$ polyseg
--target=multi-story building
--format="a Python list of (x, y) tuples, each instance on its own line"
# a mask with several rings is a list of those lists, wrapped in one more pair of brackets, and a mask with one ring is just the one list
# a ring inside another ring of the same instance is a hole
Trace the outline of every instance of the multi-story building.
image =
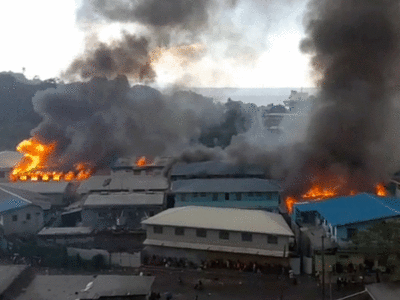
[(142, 222), (145, 226), (147, 231), (147, 238), (144, 243), (146, 246), (144, 251), (145, 255), (159, 255), (167, 257), (185, 258), (195, 263), (207, 260), (230, 260), (234, 261), (283, 264), (288, 265), (289, 245), (293, 236), (293, 233), (281, 215), (264, 211), (226, 208), (187, 206), (188, 207), (173, 208), (162, 212)]

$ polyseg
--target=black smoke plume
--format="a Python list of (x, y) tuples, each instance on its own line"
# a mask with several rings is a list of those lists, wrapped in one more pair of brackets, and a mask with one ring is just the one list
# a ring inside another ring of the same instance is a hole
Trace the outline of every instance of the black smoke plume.
[(125, 75), (130, 79), (137, 82), (154, 82), (156, 74), (151, 65), (149, 43), (147, 39), (143, 37), (137, 37), (128, 33), (124, 33), (121, 41), (115, 41), (110, 45), (103, 43), (99, 43), (96, 48), (88, 49), (82, 57), (75, 59), (63, 75), (65, 78), (75, 78), (77, 74), (84, 79), (89, 79), (95, 77), (101, 77), (114, 78), (119, 75)]
[(352, 190), (372, 192), (376, 183), (387, 179), (391, 167), (387, 162), (388, 149), (384, 135), (388, 130), (388, 122), (393, 96), (393, 87), (397, 80), (396, 76), (399, 56), (399, 1), (392, 0), (374, 1), (344, 0), (316, 0), (310, 2), (307, 18), (307, 38), (302, 41), (301, 46), (302, 51), (312, 55), (312, 63), (314, 74), (319, 80), (321, 91), (318, 96), (318, 105), (309, 125), (309, 129), (305, 143), (298, 149), (299, 153), (293, 162), (292, 169), (286, 183), (287, 193), (297, 195), (304, 193), (313, 181), (332, 182), (345, 185), (341, 192), (347, 193)]
[[(224, 128), (228, 126), (235, 126), (235, 121), (229, 112), (230, 108), (211, 99), (188, 91), (175, 91), (170, 94), (163, 94), (156, 90), (147, 86), (137, 85), (131, 88), (125, 76), (120, 76), (113, 80), (96, 77), (86, 82), (77, 82), (38, 92), (33, 99), (34, 110), (44, 119), (39, 126), (32, 131), (32, 135), (45, 143), (51, 143), (56, 142), (57, 148), (50, 165), (58, 169), (69, 170), (73, 168), (76, 163), (83, 162), (94, 168), (101, 168), (110, 166), (117, 158), (144, 155), (150, 156), (169, 155), (178, 155), (186, 148), (198, 144), (199, 137), (212, 126), (216, 128)], [(225, 131), (221, 129), (219, 136), (223, 139), (231, 139), (231, 130)], [(234, 101), (228, 105), (234, 105)]]

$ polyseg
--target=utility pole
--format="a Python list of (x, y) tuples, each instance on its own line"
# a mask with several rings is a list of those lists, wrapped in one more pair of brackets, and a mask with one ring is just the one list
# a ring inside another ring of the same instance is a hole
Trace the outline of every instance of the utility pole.
[(326, 299), (325, 298), (325, 267), (324, 250), (324, 239), (325, 237), (323, 233), (321, 237), (322, 243), (321, 251), (322, 265), (322, 300)]

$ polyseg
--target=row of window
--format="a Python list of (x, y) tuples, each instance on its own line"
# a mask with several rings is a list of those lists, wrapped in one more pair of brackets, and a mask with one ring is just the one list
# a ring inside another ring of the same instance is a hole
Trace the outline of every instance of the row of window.
[[(247, 193), (248, 197), (260, 197), (265, 196), (266, 199), (271, 199), (272, 197), (271, 193), (254, 192), (251, 192)], [(239, 193), (223, 193), (225, 200), (230, 200), (233, 194), (234, 194), (237, 201), (241, 201), (242, 199), (242, 195), (243, 193), (237, 192)], [(191, 195), (195, 198), (200, 197), (205, 198), (203, 197), (207, 197), (207, 193), (194, 193)], [(214, 201), (218, 201), (218, 197), (220, 195), (217, 193), (212, 193), (212, 200)], [(179, 196), (181, 197), (181, 201), (186, 201), (186, 196), (191, 194), (187, 194), (183, 193)]]
[[(242, 234), (241, 232), (241, 237), (242, 241), (251, 242), (252, 242), (253, 238), (253, 237), (252, 233), (243, 232)], [(229, 240), (230, 235), (228, 231), (221, 230), (220, 232), (219, 230), (219, 239), (224, 240)], [(270, 244), (277, 244), (278, 242), (278, 237), (275, 235), (267, 235), (267, 242)], [(196, 229), (196, 236), (202, 238), (206, 238), (207, 236), (207, 230), (205, 229)], [(175, 230), (175, 235), (179, 236), (183, 236), (185, 233), (185, 228), (181, 227), (176, 227)], [(163, 232), (163, 227), (161, 226), (154, 226), (152, 231), (156, 234), (162, 234)]]
[[(12, 215), (12, 221), (16, 222), (17, 220), (18, 222), (18, 215)], [(28, 213), (26, 215), (26, 220), (30, 220), (31, 219), (31, 215), (32, 214)]]

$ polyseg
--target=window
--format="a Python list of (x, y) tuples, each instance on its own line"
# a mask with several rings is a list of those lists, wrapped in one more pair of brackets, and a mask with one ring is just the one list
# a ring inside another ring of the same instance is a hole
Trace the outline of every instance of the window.
[(31, 219), (31, 215), (32, 214), (28, 213), (26, 215), (26, 220), (30, 220)]
[(254, 195), (254, 193), (253, 192), (249, 192), (248, 195), (249, 197), (253, 197)]
[(278, 237), (275, 235), (268, 235), (267, 239), (269, 244), (278, 244)]
[(242, 241), (252, 242), (252, 234), (250, 233), (242, 233)]
[(193, 197), (196, 197), (194, 198), (198, 197), (198, 193), (193, 193)]
[(270, 193), (266, 193), (266, 199), (270, 199), (268, 200), (272, 199), (272, 193), (268, 192)]
[(18, 216), (16, 215), (12, 215), (12, 221), (14, 221), (14, 222), (18, 220)]
[(227, 231), (220, 231), (219, 234), (219, 239), (229, 240), (229, 232)]
[(206, 193), (200, 193), (200, 197), (206, 197)]
[(229, 193), (225, 193), (225, 200), (229, 200)]
[(184, 235), (184, 228), (180, 227), (176, 227), (175, 230), (175, 235), (180, 235), (180, 236)]
[(163, 232), (163, 227), (161, 226), (154, 226), (153, 228), (153, 232), (156, 234), (162, 234)]
[(215, 201), (218, 201), (218, 193), (213, 193), (213, 199), (211, 200)]
[(207, 231), (204, 229), (196, 229), (196, 236), (199, 237), (206, 238), (207, 234)]
[(240, 193), (236, 193), (236, 199), (237, 201), (241, 201), (242, 197), (242, 194)]
[(134, 170), (134, 175), (141, 175), (141, 171), (139, 168), (138, 170)]
[(187, 194), (183, 193), (181, 195), (181, 201), (184, 202), (186, 201), (186, 195)]
[(260, 192), (256, 192), (255, 195), (257, 197), (262, 197), (262, 194), (264, 193)]
[(350, 239), (356, 234), (357, 230), (356, 228), (347, 228), (347, 238)]

